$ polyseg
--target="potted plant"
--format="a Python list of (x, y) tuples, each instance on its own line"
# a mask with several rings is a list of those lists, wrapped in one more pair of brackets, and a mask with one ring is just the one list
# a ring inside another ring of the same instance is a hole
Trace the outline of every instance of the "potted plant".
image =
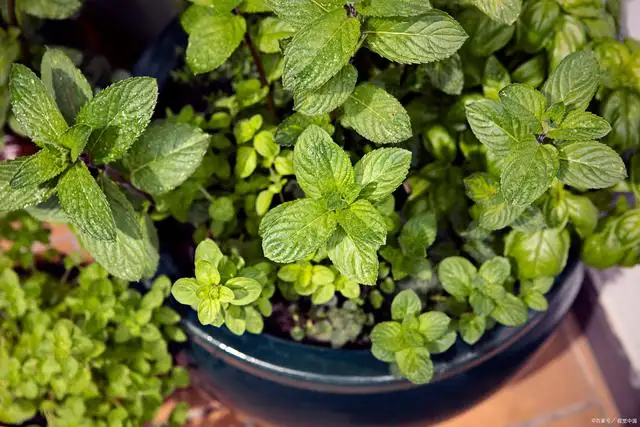
[[(494, 2), (356, 1), (225, 0), (192, 2), (179, 21), (188, 35), (184, 67), (176, 62), (176, 44), (183, 46), (184, 35), (172, 29), (142, 60), (135, 73), (154, 76), (163, 84), (159, 99), (167, 114), (149, 125), (158, 92), (153, 80), (141, 77), (124, 80), (93, 96), (78, 71), (58, 52), (50, 50), (43, 60), (42, 84), (28, 68), (13, 66), (11, 80), (13, 111), (30, 138), (44, 147), (34, 157), (1, 164), (0, 200), (14, 210), (36, 205), (39, 212), (63, 212), (85, 248), (114, 276), (133, 281), (154, 274), (157, 266), (175, 280), (171, 293), (183, 306), (184, 325), (191, 339), (191, 354), (222, 399), (250, 414), (283, 425), (395, 424), (444, 417), (471, 404), (498, 386), (543, 342), (572, 304), (583, 277), (578, 257), (595, 266), (634, 265), (638, 259), (637, 210), (617, 193), (635, 190), (638, 108), (638, 44), (618, 41), (615, 2), (512, 1), (496, 6)], [(63, 117), (56, 108), (68, 92), (76, 96), (76, 108)], [(49, 79), (53, 68), (66, 79)]]

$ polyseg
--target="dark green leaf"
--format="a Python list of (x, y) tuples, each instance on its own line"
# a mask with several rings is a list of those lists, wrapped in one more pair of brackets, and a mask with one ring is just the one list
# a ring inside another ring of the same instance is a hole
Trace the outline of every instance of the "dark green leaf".
[(189, 39), (186, 55), (188, 64), (191, 70), (197, 74), (205, 73), (216, 69), (226, 61), (241, 43), (246, 31), (246, 20), (241, 16), (227, 14), (229, 15), (205, 15), (196, 20), (190, 28)]
[(17, 189), (34, 188), (56, 177), (64, 171), (69, 165), (67, 156), (65, 152), (52, 147), (53, 148), (44, 148), (37, 153), (27, 158), (20, 166), (10, 182), (12, 188)]
[(596, 189), (612, 187), (627, 177), (625, 165), (619, 155), (612, 149), (604, 144), (593, 141), (581, 141), (567, 144), (561, 146), (559, 152), (560, 168), (558, 172), (558, 178), (564, 183), (577, 188), (590, 189)]
[(342, 105), (354, 91), (358, 77), (358, 73), (355, 67), (350, 64), (348, 64), (327, 82), (319, 88), (307, 93), (298, 93), (294, 94), (295, 106), (295, 110), (310, 116), (314, 116), (331, 112)]
[(563, 60), (551, 75), (543, 87), (542, 92), (546, 95), (549, 105), (554, 103), (561, 102), (570, 110), (574, 109), (584, 111), (595, 94), (600, 82), (600, 66), (595, 56), (592, 52), (582, 51), (570, 55)]

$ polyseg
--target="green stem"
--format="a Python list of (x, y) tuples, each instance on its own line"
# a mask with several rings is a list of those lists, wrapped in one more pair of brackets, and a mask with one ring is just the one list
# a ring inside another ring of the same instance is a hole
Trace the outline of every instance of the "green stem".
[(214, 200), (213, 196), (200, 184), (199, 183), (197, 184), (198, 188), (208, 201), (213, 202)]

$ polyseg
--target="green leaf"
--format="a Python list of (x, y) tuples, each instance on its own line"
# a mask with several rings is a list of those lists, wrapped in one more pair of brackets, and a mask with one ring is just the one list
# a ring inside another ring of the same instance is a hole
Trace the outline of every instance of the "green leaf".
[(180, 303), (185, 305), (192, 306), (196, 305), (199, 301), (199, 297), (197, 296), (197, 292), (200, 286), (193, 278), (181, 278), (174, 283), (171, 290), (171, 293), (176, 300)]
[(462, 338), (467, 344), (472, 345), (478, 342), (484, 333), (486, 326), (486, 322), (485, 317), (469, 313), (466, 313), (461, 316), (458, 326)]
[(584, 189), (599, 189), (612, 187), (627, 177), (625, 165), (619, 155), (612, 149), (604, 144), (593, 141), (581, 141), (562, 145), (559, 150), (560, 168), (558, 172), (558, 178), (565, 184)]
[(263, 254), (274, 262), (285, 263), (290, 263), (304, 258), (325, 245), (335, 230), (337, 224), (336, 215), (328, 209), (326, 201), (320, 200), (302, 199), (282, 204), (268, 212), (262, 220), (260, 226), (260, 235), (262, 239)]
[(526, 206), (532, 203), (548, 189), (556, 175), (559, 167), (558, 154), (557, 150), (551, 145), (539, 145), (534, 143), (531, 149), (521, 150), (510, 155), (505, 162), (501, 176), (501, 185), (502, 193), (506, 201), (515, 206)]
[(456, 256), (446, 258), (438, 265), (438, 277), (443, 286), (446, 291), (457, 299), (463, 300), (469, 295), (471, 288), (473, 279), (477, 273), (477, 269), (466, 258)]
[(327, 197), (334, 193), (341, 192), (354, 185), (354, 172), (349, 157), (337, 144), (333, 142), (329, 134), (316, 125), (312, 125), (302, 133), (294, 149), (294, 168), (298, 183), (307, 196), (311, 198), (318, 198)]
[(531, 233), (513, 231), (506, 237), (504, 255), (515, 260), (517, 267), (517, 271), (519, 279), (532, 279), (543, 276), (554, 277), (562, 272), (566, 264), (570, 245), (570, 237), (567, 230), (557, 229), (547, 229)]
[(419, 323), (419, 329), (421, 334), (429, 341), (436, 341), (447, 333), (451, 319), (444, 313), (436, 311), (426, 312), (422, 314), (418, 317)]
[(411, 347), (402, 350), (396, 353), (396, 362), (401, 373), (410, 381), (415, 384), (424, 384), (429, 382), (433, 376), (434, 368), (428, 350), (422, 347)]
[(607, 144), (614, 147), (623, 148), (635, 147), (640, 145), (640, 95), (632, 91), (621, 89), (615, 91), (609, 95), (601, 105), (601, 114), (611, 125), (612, 129), (606, 140)]
[(51, 145), (56, 145), (61, 136), (67, 130), (68, 125), (42, 81), (28, 68), (20, 64), (12, 64), (11, 69), (10, 80), (11, 100), (12, 110), (15, 117), (28, 137), (40, 146)]
[(186, 54), (187, 62), (191, 70), (196, 74), (206, 73), (219, 67), (226, 61), (241, 43), (246, 31), (246, 21), (242, 16), (227, 14), (229, 15), (205, 15), (201, 17), (190, 26), (189, 40)]
[(294, 94), (295, 110), (309, 116), (313, 116), (332, 112), (343, 104), (353, 92), (357, 83), (358, 73), (356, 68), (350, 64), (347, 64), (334, 76), (327, 82), (319, 88), (309, 92), (299, 92)]
[(337, 217), (340, 228), (329, 241), (329, 257), (339, 271), (350, 279), (369, 285), (374, 285), (378, 275), (378, 262), (377, 249), (385, 243), (387, 230), (383, 218), (371, 203), (365, 200), (358, 200), (347, 209), (339, 212)]
[(410, 289), (405, 289), (396, 295), (393, 300), (391, 307), (391, 311), (392, 319), (400, 321), (408, 317), (412, 317), (418, 315), (422, 309), (422, 303), (416, 292)]
[(411, 218), (404, 226), (399, 236), (398, 241), (402, 250), (405, 255), (413, 257), (421, 257), (423, 258), (427, 256), (426, 249), (434, 243), (437, 233), (437, 220), (435, 215), (431, 212), (424, 212)]
[(25, 158), (18, 159), (4, 162), (0, 162), (0, 212), (9, 212), (29, 207), (45, 201), (53, 193), (56, 182), (47, 182), (41, 185), (25, 189), (26, 188), (15, 189), (11, 187), (10, 183), (27, 159)]
[(42, 59), (41, 68), (42, 81), (57, 104), (63, 116), (69, 124), (73, 123), (76, 116), (84, 104), (93, 98), (93, 92), (91, 86), (80, 70), (75, 65), (63, 51), (56, 49), (47, 49)]
[(82, 7), (82, 2), (79, 0), (20, 0), (19, 5), (19, 9), (29, 14), (44, 19), (50, 19), (61, 20), (69, 18), (75, 14)]
[(253, 145), (257, 152), (261, 156), (266, 159), (274, 159), (280, 152), (280, 147), (275, 141), (275, 137), (274, 132), (270, 131), (260, 131), (254, 138)]
[(496, 301), (497, 305), (491, 315), (497, 322), (504, 325), (513, 327), (523, 325), (527, 320), (527, 309), (524, 303), (519, 298), (512, 294), (507, 293), (503, 299)]
[(511, 148), (518, 148), (531, 137), (525, 122), (509, 113), (502, 104), (492, 100), (487, 101), (477, 101), (466, 105), (466, 116), (469, 123), (474, 134), (482, 144), (497, 154), (502, 155), (507, 155)]
[(513, 206), (504, 200), (502, 193), (499, 193), (488, 202), (481, 205), (478, 221), (481, 227), (491, 230), (499, 230), (513, 224), (521, 215), (525, 210), (527, 206)]
[(108, 202), (110, 213), (115, 220), (116, 232), (116, 237), (113, 241), (99, 240), (94, 238), (80, 229), (78, 235), (81, 245), (92, 255), (95, 260), (114, 276), (129, 281), (137, 281), (144, 277), (149, 277), (154, 275), (158, 264), (157, 237), (155, 229), (149, 218), (136, 213), (128, 199), (120, 190), (117, 185), (105, 176), (101, 176), (100, 183)]
[(408, 173), (411, 161), (411, 152), (403, 149), (393, 148), (380, 148), (372, 151), (364, 155), (355, 166), (355, 182), (364, 188), (359, 196), (370, 201), (375, 202), (383, 199), (393, 193), (397, 187), (401, 185)]
[(210, 136), (204, 133), (200, 129), (187, 124), (167, 122), (163, 121), (152, 124), (140, 137), (134, 144), (123, 160), (123, 164), (130, 172), (130, 180), (135, 187), (152, 195), (161, 195), (173, 190), (193, 174), (200, 164), (209, 146)]
[(317, 125), (331, 135), (335, 130), (331, 122), (330, 115), (326, 114), (315, 116), (307, 116), (301, 113), (294, 113), (283, 121), (276, 132), (276, 142), (281, 145), (286, 146), (290, 146), (295, 145), (300, 135), (311, 125)]
[(320, 305), (328, 303), (332, 299), (335, 294), (336, 289), (332, 283), (327, 285), (323, 285), (318, 288), (313, 294), (311, 299), (314, 305)]
[(568, 113), (558, 128), (550, 130), (546, 136), (558, 140), (574, 141), (596, 139), (604, 137), (611, 131), (611, 127), (605, 119), (588, 112), (573, 110)]
[(282, 79), (284, 87), (295, 94), (307, 92), (321, 87), (340, 71), (349, 61), (354, 54), (360, 37), (360, 21), (354, 17), (349, 17), (342, 7), (327, 13), (295, 34), (285, 51), (283, 78)]
[(76, 119), (76, 124), (89, 125), (93, 130), (87, 149), (93, 156), (93, 161), (107, 163), (121, 158), (148, 126), (157, 100), (158, 88), (155, 79), (143, 77), (137, 77), (124, 80), (114, 84), (99, 93), (80, 110)]
[(59, 141), (60, 145), (70, 150), (70, 157), (72, 162), (75, 162), (84, 150), (89, 140), (92, 130), (89, 126), (80, 124), (69, 128), (61, 137)]
[(69, 220), (63, 211), (59, 203), (57, 196), (52, 196), (47, 200), (34, 206), (26, 208), (29, 214), (38, 220), (44, 222), (63, 224), (67, 224)]
[(493, 299), (486, 295), (480, 290), (474, 289), (471, 293), (469, 298), (469, 302), (472, 308), (474, 313), (479, 316), (488, 316), (493, 311), (496, 306), (496, 304)]
[(197, 260), (195, 263), (195, 276), (198, 283), (203, 286), (218, 285), (221, 279), (220, 274), (216, 266), (209, 262), (204, 260)]
[(503, 285), (511, 274), (511, 266), (508, 260), (505, 258), (497, 256), (483, 263), (479, 270), (479, 274), (484, 280), (487, 285)]
[(264, 327), (264, 321), (262, 315), (255, 308), (251, 307), (244, 307), (246, 328), (247, 331), (254, 334), (259, 334), (263, 331)]
[(460, 55), (456, 53), (448, 58), (435, 62), (431, 62), (420, 66), (419, 70), (425, 73), (432, 85), (447, 94), (452, 95), (461, 95), (464, 85), (464, 77)]
[(385, 322), (382, 322), (375, 325), (371, 332), (371, 340), (373, 345), (385, 351), (396, 352), (402, 350), (406, 344), (401, 324), (398, 322), (389, 321)]
[(438, 354), (446, 352), (448, 350), (455, 344), (457, 337), (456, 331), (451, 329), (446, 334), (434, 341), (428, 342), (426, 343), (426, 347), (431, 354)]
[(513, 25), (505, 25), (493, 20), (476, 8), (471, 7), (465, 9), (455, 17), (469, 35), (469, 38), (465, 44), (465, 49), (468, 49), (471, 54), (477, 57), (485, 58), (503, 48), (512, 38), (515, 29)]
[(272, 17), (266, 17), (260, 21), (259, 31), (257, 39), (257, 46), (263, 53), (280, 53), (280, 41), (291, 37), (294, 33), (293, 28), (284, 20)]
[(500, 189), (498, 178), (488, 173), (479, 172), (470, 175), (464, 179), (464, 182), (467, 196), (475, 202), (481, 204), (489, 202), (493, 197), (499, 193)]
[(544, 55), (540, 54), (526, 61), (519, 66), (512, 72), (511, 77), (514, 82), (523, 83), (535, 88), (539, 87), (546, 79), (546, 65)]
[(502, 24), (511, 25), (518, 19), (522, 8), (522, 0), (470, 0), (471, 3), (492, 19)]
[(219, 247), (212, 239), (206, 239), (201, 242), (198, 245), (195, 252), (195, 261), (203, 260), (209, 262), (217, 268), (218, 268), (220, 264), (224, 257)]
[(362, 5), (363, 6), (358, 5), (358, 11), (364, 15), (378, 17), (383, 17), (414, 16), (421, 15), (428, 12), (432, 8), (428, 0), (370, 0)]
[(400, 102), (384, 90), (370, 83), (363, 83), (356, 88), (344, 105), (344, 114), (341, 120), (343, 126), (351, 128), (367, 139), (379, 144), (396, 143), (409, 139), (412, 135), (411, 121), (408, 114)]
[(116, 227), (109, 204), (105, 195), (93, 178), (84, 163), (76, 163), (65, 172), (60, 179), (57, 186), (58, 194), (61, 206), (73, 225), (88, 236), (96, 240), (114, 241), (116, 237)]
[(482, 83), (484, 96), (489, 99), (496, 100), (500, 99), (498, 93), (504, 88), (511, 83), (511, 81), (508, 70), (504, 67), (494, 55), (492, 55), (487, 60), (484, 70)]
[(234, 136), (238, 145), (251, 141), (262, 126), (264, 122), (263, 117), (258, 114), (249, 118), (238, 121), (234, 128)]
[(20, 166), (10, 182), (11, 187), (15, 189), (24, 189), (30, 187), (36, 187), (60, 175), (69, 165), (66, 153), (54, 148), (43, 148), (37, 153), (27, 158)]
[(402, 18), (374, 18), (367, 20), (364, 32), (367, 36), (366, 43), (369, 49), (394, 62), (405, 64), (419, 64), (442, 60), (452, 56), (464, 43), (468, 37), (462, 27), (450, 16), (442, 11), (431, 10), (419, 16)]
[(546, 109), (546, 98), (540, 92), (525, 84), (512, 84), (500, 91), (499, 96), (501, 101), (505, 107), (511, 114), (520, 117), (521, 121), (526, 121), (530, 133), (534, 133), (538, 134), (543, 132), (541, 123)]
[(567, 205), (569, 218), (579, 236), (584, 239), (594, 232), (597, 225), (600, 212), (590, 199), (584, 196), (578, 196), (568, 193), (565, 196), (565, 201)]
[(584, 24), (578, 19), (569, 15), (561, 14), (555, 26), (552, 39), (547, 44), (547, 48), (549, 60), (549, 68), (552, 70), (556, 69), (563, 59), (572, 54), (584, 48), (588, 40)]
[(235, 173), (237, 177), (242, 178), (246, 178), (253, 174), (257, 166), (258, 159), (256, 150), (252, 147), (248, 146), (242, 146), (238, 148), (236, 158)]
[(205, 325), (214, 324), (217, 320), (218, 322), (222, 314), (222, 310), (220, 302), (217, 300), (206, 298), (200, 301), (197, 308), (198, 318), (201, 324)]
[(209, 214), (213, 220), (223, 222), (229, 222), (233, 220), (236, 215), (236, 211), (234, 207), (233, 199), (231, 197), (223, 196), (215, 199), (211, 204), (209, 208)]
[(246, 277), (236, 277), (229, 280), (225, 283), (225, 286), (233, 291), (235, 299), (230, 303), (241, 306), (250, 304), (258, 299), (262, 291), (263, 287), (257, 280)]
[(342, 9), (344, 4), (343, 0), (265, 0), (276, 15), (291, 25), (294, 29), (299, 30), (309, 26), (309, 24), (324, 16), (328, 13), (336, 9)]
[(640, 200), (640, 154), (636, 152), (631, 158), (629, 164), (630, 185), (636, 200)]
[(549, 105), (559, 102), (562, 102), (570, 110), (577, 110), (584, 111), (589, 104), (596, 92), (600, 82), (600, 67), (596, 57), (592, 52), (586, 51), (581, 51), (570, 55), (563, 60), (549, 77), (541, 91), (546, 95)]
[(389, 363), (395, 362), (395, 353), (391, 351), (383, 349), (378, 345), (372, 344), (371, 348), (371, 352), (374, 357), (379, 360), (384, 362)]
[(640, 209), (634, 209), (626, 212), (619, 218), (615, 226), (615, 234), (620, 243), (625, 246), (637, 245), (640, 241)]
[(544, 295), (538, 292), (532, 291), (527, 293), (523, 295), (523, 302), (530, 308), (537, 311), (543, 312), (548, 309), (548, 302), (544, 296)]
[(553, 35), (555, 25), (561, 13), (558, 3), (554, 0), (539, 0), (537, 1), (528, 1), (524, 3), (524, 7), (516, 26), (516, 38), (518, 47), (528, 53), (534, 53), (543, 49)]

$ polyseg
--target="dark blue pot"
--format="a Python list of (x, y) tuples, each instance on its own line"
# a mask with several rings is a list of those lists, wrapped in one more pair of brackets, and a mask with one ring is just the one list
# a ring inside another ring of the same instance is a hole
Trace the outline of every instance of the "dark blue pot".
[[(185, 311), (184, 327), (190, 337), (189, 354), (199, 367), (204, 380), (223, 402), (247, 414), (279, 426), (331, 427), (360, 425), (395, 426), (413, 423), (432, 423), (462, 411), (487, 396), (512, 375), (541, 345), (569, 310), (582, 283), (584, 270), (574, 256), (548, 295), (549, 309), (544, 313), (530, 313), (528, 322), (520, 328), (496, 327), (472, 348), (460, 340), (448, 353), (434, 357), (435, 375), (431, 383), (419, 387), (390, 375), (387, 365), (376, 360), (367, 350), (338, 350), (304, 345), (267, 335), (245, 335), (239, 338), (223, 328), (203, 327), (192, 310)], [(157, 78), (161, 87), (171, 71), (180, 64), (179, 48), (185, 45), (185, 36), (178, 24), (173, 23), (143, 57), (134, 70), (134, 75), (149, 75)], [(179, 271), (165, 255), (159, 272), (175, 277)]]

